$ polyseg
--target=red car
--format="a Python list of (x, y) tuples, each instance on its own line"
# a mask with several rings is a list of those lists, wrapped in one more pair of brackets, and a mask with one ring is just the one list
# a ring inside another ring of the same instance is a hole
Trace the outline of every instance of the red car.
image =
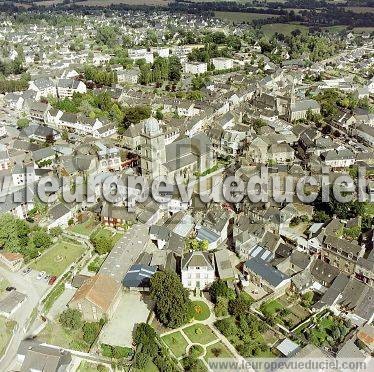
[(57, 278), (57, 276), (51, 276), (48, 283), (49, 285), (53, 285)]

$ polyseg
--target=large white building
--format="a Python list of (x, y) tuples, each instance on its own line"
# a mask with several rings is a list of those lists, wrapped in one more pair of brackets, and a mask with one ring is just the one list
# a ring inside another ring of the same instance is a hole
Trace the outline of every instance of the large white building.
[(181, 275), (182, 273), (182, 283), (185, 288), (192, 290), (199, 289), (203, 290), (208, 287), (214, 282), (215, 278), (215, 266), (213, 256), (208, 253), (199, 251), (193, 251), (184, 256), (182, 260)]
[(214, 58), (213, 57), (212, 62), (215, 68), (215, 70), (221, 70), (230, 69), (234, 67), (234, 62), (232, 59), (228, 58), (218, 57), (219, 58)]
[(201, 62), (186, 62), (184, 66), (184, 72), (188, 74), (195, 74), (193, 75), (202, 74), (206, 72), (207, 72), (207, 63)]

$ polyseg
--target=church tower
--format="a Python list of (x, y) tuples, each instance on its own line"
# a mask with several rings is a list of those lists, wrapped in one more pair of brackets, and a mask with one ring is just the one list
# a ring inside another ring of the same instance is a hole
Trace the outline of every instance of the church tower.
[(144, 121), (143, 129), (141, 135), (143, 138), (143, 144), (141, 150), (141, 167), (142, 175), (147, 178), (151, 179), (155, 179), (157, 177), (165, 175), (165, 171), (163, 165), (166, 161), (165, 142), (165, 138), (158, 121), (154, 118), (149, 118)]

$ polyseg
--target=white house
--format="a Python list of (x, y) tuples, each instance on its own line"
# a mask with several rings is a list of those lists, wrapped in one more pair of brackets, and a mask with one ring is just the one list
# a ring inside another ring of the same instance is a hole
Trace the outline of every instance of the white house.
[(199, 251), (193, 251), (184, 256), (182, 260), (181, 272), (182, 276), (182, 282), (184, 287), (192, 290), (199, 289), (203, 290), (209, 286), (215, 279), (215, 266), (213, 256), (208, 253)]
[(234, 66), (234, 62), (232, 59), (228, 58), (218, 57), (219, 58), (214, 58), (213, 57), (212, 62), (215, 68), (215, 70), (219, 70), (232, 69)]
[(355, 163), (355, 156), (352, 151), (344, 149), (345, 150), (331, 150), (324, 154), (322, 154), (322, 157), (324, 161), (327, 166), (331, 166), (333, 168), (347, 168), (351, 166)]
[(35, 99), (39, 101), (41, 97), (54, 96), (54, 97), (57, 95), (55, 83), (50, 79), (48, 78), (42, 78), (31, 81), (30, 81), (29, 85), (29, 89), (34, 91), (37, 93)]
[(184, 72), (188, 74), (195, 74), (193, 75), (202, 74), (206, 72), (207, 72), (207, 63), (201, 62), (186, 62), (184, 66)]
[(154, 61), (154, 59), (153, 52), (146, 51), (148, 50), (146, 49), (129, 49), (128, 52), (128, 57), (133, 60), (139, 60), (143, 59), (148, 63), (153, 63)]
[(86, 93), (87, 89), (85, 84), (82, 81), (70, 79), (60, 79), (57, 83), (57, 93), (58, 97), (62, 99), (68, 97), (66, 98), (70, 98), (72, 97), (74, 93)]

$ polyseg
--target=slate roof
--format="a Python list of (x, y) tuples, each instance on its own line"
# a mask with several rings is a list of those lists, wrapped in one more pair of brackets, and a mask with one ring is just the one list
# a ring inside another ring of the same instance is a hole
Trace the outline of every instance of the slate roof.
[(270, 265), (264, 261), (260, 259), (256, 258), (252, 258), (245, 262), (246, 269), (251, 272), (259, 276), (273, 287), (276, 287), (289, 278), (289, 277)]
[(145, 265), (135, 264), (129, 270), (124, 278), (122, 283), (125, 287), (134, 288), (146, 288), (150, 286), (150, 280), (155, 273), (156, 273), (157, 269), (156, 267), (150, 266)]
[(210, 254), (209, 253), (197, 251), (193, 251), (185, 255), (182, 260), (182, 269), (186, 269), (189, 267), (205, 267), (209, 269), (214, 269), (214, 264)]

